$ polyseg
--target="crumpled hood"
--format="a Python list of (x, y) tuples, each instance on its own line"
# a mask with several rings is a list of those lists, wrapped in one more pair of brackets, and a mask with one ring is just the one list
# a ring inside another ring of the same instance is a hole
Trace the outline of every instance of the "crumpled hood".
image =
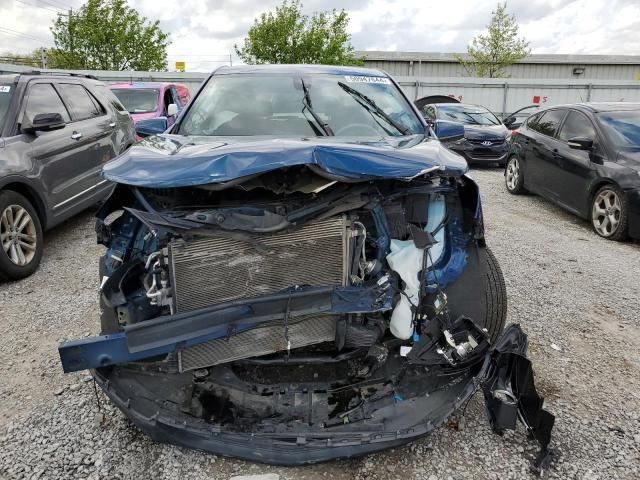
[(241, 140), (237, 138), (229, 139), (194, 138), (175, 135), (160, 135), (147, 138), (104, 166), (103, 177), (117, 183), (146, 187), (165, 188), (192, 186), (226, 182), (236, 179), (288, 167), (303, 165), (315, 166), (329, 175), (352, 181), (364, 181), (372, 179), (409, 179), (430, 171), (437, 170), (442, 174), (457, 176), (463, 175), (468, 167), (463, 158), (445, 148), (436, 140), (416, 136), (393, 144), (382, 139), (368, 143), (343, 141), (339, 142), (334, 139), (268, 139), (253, 137)]
[(505, 126), (501, 124), (502, 125), (486, 126), (464, 125), (465, 133), (465, 138), (473, 140), (503, 140), (507, 137), (508, 130)]

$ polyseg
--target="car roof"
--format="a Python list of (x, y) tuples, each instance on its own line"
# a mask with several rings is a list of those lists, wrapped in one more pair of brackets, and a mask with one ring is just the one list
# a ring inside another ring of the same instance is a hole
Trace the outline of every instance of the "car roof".
[(620, 111), (631, 111), (640, 110), (640, 103), (630, 102), (581, 102), (579, 103), (554, 105), (544, 109), (544, 111), (556, 108), (571, 108), (593, 113), (601, 112)]
[(430, 104), (437, 107), (452, 107), (457, 108), (455, 107), (466, 108), (480, 108), (485, 110), (489, 110), (487, 108), (481, 105), (472, 104), (460, 103), (452, 103), (454, 102), (448, 103), (443, 103), (438, 103)]
[(0, 83), (15, 83), (17, 80), (19, 76), (18, 74), (3, 74), (5, 75), (0, 75)]
[(214, 75), (235, 74), (250, 74), (269, 73), (292, 74), (302, 73), (311, 75), (318, 74), (351, 75), (380, 76), (389, 77), (386, 73), (380, 70), (360, 67), (350, 66), (316, 65), (293, 65), (283, 64), (273, 65), (248, 65), (226, 66), (220, 67), (213, 72)]
[(182, 86), (181, 84), (165, 82), (121, 82), (123, 83), (110, 84), (108, 88), (132, 89), (152, 88), (160, 88), (169, 86), (174, 85), (178, 85)]

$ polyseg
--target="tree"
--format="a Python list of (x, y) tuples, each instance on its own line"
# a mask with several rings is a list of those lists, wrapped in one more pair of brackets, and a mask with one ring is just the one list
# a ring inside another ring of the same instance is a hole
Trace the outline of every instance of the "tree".
[(159, 28), (159, 21), (149, 22), (146, 17), (141, 17), (136, 10), (128, 6), (126, 0), (88, 0), (77, 12), (58, 16), (51, 29), (56, 47), (53, 52), (58, 68), (74, 69), (131, 70), (157, 71), (166, 70), (167, 64), (166, 49), (169, 43), (168, 35)]
[(498, 3), (496, 10), (492, 12), (491, 23), (487, 26), (488, 32), (475, 37), (467, 48), (468, 55), (471, 59), (465, 60), (460, 55), (456, 57), (462, 64), (467, 72), (471, 75), (481, 77), (498, 78), (507, 76), (504, 68), (513, 64), (530, 54), (529, 42), (522, 38), (518, 38), (518, 32), (519, 28), (515, 16), (507, 14), (507, 6), (506, 2), (502, 4)]
[(297, 64), (321, 64), (346, 65), (362, 64), (363, 60), (356, 58), (347, 29), (349, 19), (346, 11), (316, 12), (310, 17), (302, 13), (302, 5), (299, 0), (292, 0), (290, 4), (286, 1), (273, 12), (262, 13), (250, 28), (241, 49), (235, 44), (236, 53), (247, 64), (280, 64), (284, 63)]

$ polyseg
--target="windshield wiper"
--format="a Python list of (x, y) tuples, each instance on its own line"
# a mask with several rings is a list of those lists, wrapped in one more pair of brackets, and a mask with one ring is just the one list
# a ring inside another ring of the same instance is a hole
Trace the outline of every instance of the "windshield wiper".
[(389, 115), (370, 98), (366, 95), (350, 87), (342, 82), (338, 82), (338, 86), (351, 95), (363, 106), (371, 112), (376, 114), (381, 117), (400, 132), (404, 135), (411, 134), (410, 129), (395, 120)]
[(303, 105), (304, 105), (303, 112), (305, 108), (312, 116), (316, 122), (320, 127), (326, 136), (334, 136), (334, 133), (328, 123), (323, 121), (319, 116), (313, 109), (311, 105), (311, 99), (309, 90), (303, 78), (301, 78), (301, 83), (304, 93)]

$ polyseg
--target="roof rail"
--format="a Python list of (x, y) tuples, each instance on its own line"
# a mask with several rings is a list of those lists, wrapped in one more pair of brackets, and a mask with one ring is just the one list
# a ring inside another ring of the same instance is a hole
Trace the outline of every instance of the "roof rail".
[(31, 71), (24, 71), (19, 73), (22, 75), (54, 75), (67, 76), (85, 78), (97, 80), (99, 79), (95, 75), (70, 72), (57, 72), (47, 71), (33, 70)]

